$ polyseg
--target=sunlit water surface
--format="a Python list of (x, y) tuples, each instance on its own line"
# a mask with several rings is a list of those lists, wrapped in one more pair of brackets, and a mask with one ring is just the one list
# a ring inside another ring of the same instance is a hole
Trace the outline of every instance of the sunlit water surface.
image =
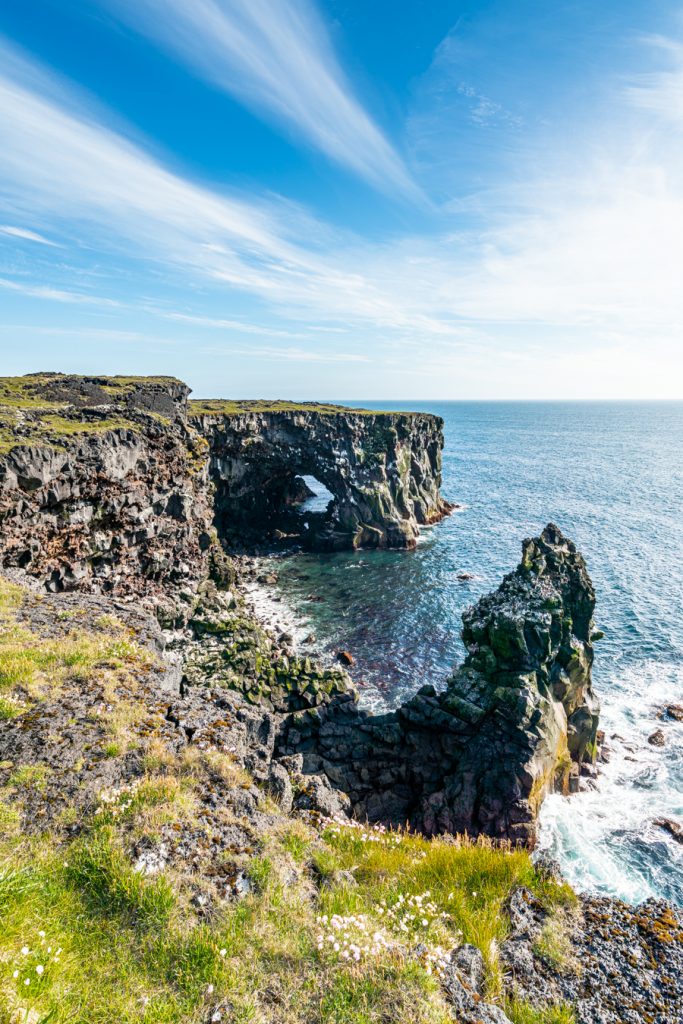
[[(598, 595), (597, 624), (607, 635), (597, 648), (594, 682), (602, 703), (601, 723), (612, 747), (611, 761), (603, 767), (598, 791), (547, 800), (542, 814), (542, 845), (559, 857), (568, 878), (582, 889), (612, 893), (634, 902), (656, 894), (683, 901), (683, 848), (651, 822), (658, 816), (683, 818), (683, 724), (658, 718), (663, 703), (683, 701), (683, 403), (415, 403), (400, 406), (436, 413), (445, 420), (443, 494), (465, 508), (427, 531), (414, 552), (372, 552), (289, 556), (279, 559), (279, 588), (283, 601), (296, 617), (301, 634), (315, 632), (323, 654), (348, 649), (356, 660), (354, 669), (366, 706), (393, 707), (425, 682), (443, 684), (452, 665), (463, 657), (459, 621), (463, 609), (497, 584), (519, 561), (521, 541), (554, 520), (577, 544), (587, 560)], [(665, 747), (650, 746), (647, 738), (660, 727), (666, 735)], [(396, 408), (395, 403), (363, 403), (374, 408)]]

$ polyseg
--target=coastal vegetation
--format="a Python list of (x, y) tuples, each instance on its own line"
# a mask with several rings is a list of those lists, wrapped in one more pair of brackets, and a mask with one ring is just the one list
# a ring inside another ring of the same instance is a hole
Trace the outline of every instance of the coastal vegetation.
[(383, 410), (372, 410), (329, 403), (309, 402), (295, 402), (283, 400), (250, 400), (194, 399), (188, 402), (188, 412), (190, 416), (212, 416), (237, 415), (251, 413), (303, 412), (324, 415), (335, 415), (339, 413), (351, 413), (374, 417), (401, 415), (408, 416), (416, 414)]
[[(481, 950), (486, 967), (486, 992), (494, 1000), (502, 995), (498, 950), (508, 928), (506, 901), (514, 888), (523, 885), (549, 908), (571, 905), (574, 898), (567, 886), (538, 874), (527, 852), (484, 841), (434, 839), (312, 815), (286, 817), (264, 790), (262, 800), (273, 826), (237, 859), (245, 880), (242, 895), (203, 915), (191, 862), (149, 868), (135, 862), (135, 849), (158, 842), (165, 827), (189, 833), (198, 847), (212, 839), (200, 813), (209, 769), (219, 771), (225, 791), (250, 786), (252, 781), (230, 754), (164, 742), (143, 703), (136, 716), (125, 680), (146, 678), (155, 659), (129, 628), (113, 617), (86, 614), (83, 608), (66, 609), (58, 633), (40, 598), (5, 580), (0, 582), (0, 650), (2, 698), (30, 723), (62, 689), (78, 689), (89, 698), (91, 717), (105, 692), (109, 713), (98, 745), (77, 752), (82, 757), (119, 764), (120, 780), (54, 814), (50, 806), (53, 772), (36, 751), (32, 763), (2, 763), (4, 782), (0, 791), (0, 1022), (107, 1024), (114, 1021), (165, 1024), (210, 1021), (357, 1024), (410, 1018), (422, 1024), (443, 1024), (452, 1019), (443, 984), (451, 948), (467, 942)], [(523, 1004), (509, 1008), (514, 1024), (565, 1024), (564, 1010), (554, 1006), (532, 1018)]]

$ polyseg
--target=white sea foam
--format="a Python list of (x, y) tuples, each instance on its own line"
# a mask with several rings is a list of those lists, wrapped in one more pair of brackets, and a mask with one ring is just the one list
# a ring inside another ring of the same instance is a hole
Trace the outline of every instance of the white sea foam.
[[(683, 848), (654, 823), (655, 818), (679, 818), (683, 813), (683, 724), (660, 716), (665, 703), (680, 701), (683, 694), (683, 668), (651, 661), (627, 668), (610, 682), (601, 720), (610, 750), (610, 762), (602, 765), (597, 788), (566, 798), (552, 794), (542, 808), (540, 848), (558, 857), (570, 882), (583, 891), (606, 892), (634, 903), (664, 892), (677, 894), (676, 876), (683, 881)], [(664, 747), (654, 746), (647, 740), (658, 728), (664, 735)]]

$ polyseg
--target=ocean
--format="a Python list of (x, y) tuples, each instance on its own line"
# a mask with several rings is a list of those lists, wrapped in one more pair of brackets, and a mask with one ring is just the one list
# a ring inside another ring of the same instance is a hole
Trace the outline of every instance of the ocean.
[[(453, 665), (464, 656), (460, 633), (462, 610), (498, 584), (519, 562), (522, 538), (537, 534), (547, 522), (554, 521), (584, 554), (597, 592), (596, 624), (607, 635), (596, 647), (594, 685), (602, 704), (601, 721), (612, 755), (602, 768), (596, 791), (547, 798), (542, 814), (541, 845), (558, 858), (569, 881), (581, 890), (608, 893), (634, 903), (658, 895), (683, 903), (683, 847), (652, 821), (659, 816), (683, 820), (683, 723), (658, 717), (664, 704), (683, 701), (683, 402), (404, 402), (396, 403), (352, 403), (380, 409), (416, 409), (434, 413), (444, 418), (443, 496), (464, 508), (424, 533), (416, 551), (286, 555), (278, 559), (278, 592), (301, 634), (315, 633), (318, 650), (329, 658), (341, 648), (352, 653), (364, 705), (379, 708), (394, 707), (425, 682), (443, 685)], [(665, 746), (652, 746), (647, 739), (661, 728)]]

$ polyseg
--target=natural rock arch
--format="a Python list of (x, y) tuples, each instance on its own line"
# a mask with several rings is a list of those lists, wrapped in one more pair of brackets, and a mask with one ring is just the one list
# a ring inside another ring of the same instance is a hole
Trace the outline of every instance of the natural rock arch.
[(200, 404), (197, 412), (190, 403), (190, 422), (209, 443), (211, 476), (215, 486), (216, 524), (225, 539), (248, 530), (264, 531), (296, 491), (296, 478), (309, 475), (321, 482), (334, 496), (333, 513), (309, 532), (311, 544), (318, 549), (365, 547), (411, 548), (416, 544), (420, 526), (438, 521), (451, 508), (439, 495), (441, 477), (442, 422), (438, 417), (416, 413), (370, 413), (336, 407), (305, 406), (221, 412), (220, 403)]

